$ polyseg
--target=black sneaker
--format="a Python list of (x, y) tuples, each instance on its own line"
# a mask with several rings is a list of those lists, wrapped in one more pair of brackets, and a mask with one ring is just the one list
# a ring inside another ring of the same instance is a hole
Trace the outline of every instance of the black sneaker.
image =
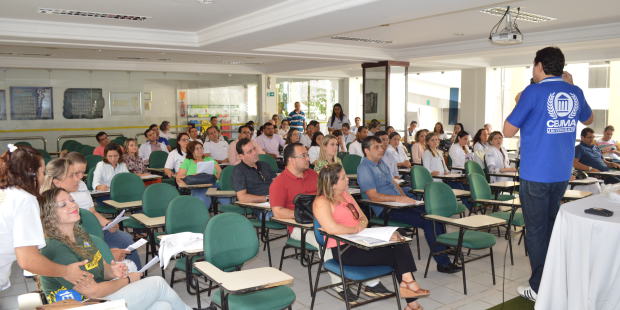
[[(347, 292), (348, 302), (353, 302), (357, 301), (358, 297), (358, 296), (353, 293), (350, 289), (347, 289)], [(341, 290), (337, 292), (341, 299), (345, 301), (345, 297), (344, 290)]]
[(371, 287), (369, 286), (365, 286), (363, 291), (367, 296), (374, 297), (380, 297), (388, 295), (393, 293), (393, 292), (389, 290), (380, 282), (376, 285)]
[(438, 272), (442, 273), (446, 273), (450, 274), (455, 273), (461, 271), (461, 267), (458, 266), (454, 264), (450, 264), (446, 265), (437, 265), (437, 268)]

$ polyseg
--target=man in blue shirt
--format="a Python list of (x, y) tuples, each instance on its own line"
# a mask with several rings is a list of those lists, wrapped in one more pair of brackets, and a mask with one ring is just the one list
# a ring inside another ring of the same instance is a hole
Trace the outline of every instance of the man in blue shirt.
[(303, 133), (306, 126), (305, 118), (305, 114), (302, 110), (301, 112), (301, 107), (300, 102), (295, 102), (294, 104), (295, 110), (289, 113), (288, 118), (290, 122), (290, 127), (293, 128), (297, 129), (300, 133)]
[(587, 125), (593, 122), (592, 112), (586, 101), (580, 88), (566, 82), (562, 78), (565, 59), (560, 49), (555, 47), (548, 47), (537, 51), (534, 61), (533, 72), (533, 84), (526, 87), (512, 112), (505, 121), (503, 132), (506, 137), (513, 137), (520, 129), (521, 133), (520, 156), (520, 199), (527, 229), (526, 242), (532, 273), (529, 280), (530, 287), (519, 287), (518, 291), (521, 296), (535, 301), (542, 274), (549, 241), (557, 213), (571, 174), (577, 123), (579, 121)]
[[(357, 169), (357, 181), (362, 192), (362, 196), (372, 201), (383, 202), (397, 202), (414, 204), (415, 200), (407, 196), (403, 190), (395, 183), (388, 167), (382, 158), (385, 152), (385, 148), (382, 143), (380, 138), (373, 136), (369, 136), (362, 141), (362, 149), (365, 156), (361, 161)], [(389, 217), (391, 219), (407, 223), (413, 226), (422, 228), (428, 244), (434, 253), (447, 249), (444, 246), (437, 244), (435, 236), (446, 232), (442, 225), (434, 225), (430, 221), (423, 218), (424, 209), (420, 207), (413, 208), (397, 209), (391, 211)], [(434, 255), (437, 266), (438, 272), (449, 273), (454, 273), (460, 271), (460, 268), (451, 263), (446, 254)], [(372, 206), (373, 213), (379, 218), (384, 210), (381, 206)], [(433, 226), (435, 226), (435, 231), (433, 231)]]
[[(581, 143), (575, 147), (575, 153), (573, 163), (575, 169), (582, 170), (589, 172), (609, 171), (612, 168), (619, 169), (620, 165), (616, 163), (610, 162), (604, 159), (601, 151), (594, 143), (594, 130), (586, 126), (581, 132)], [(610, 177), (605, 179), (605, 183), (618, 183), (618, 178)]]

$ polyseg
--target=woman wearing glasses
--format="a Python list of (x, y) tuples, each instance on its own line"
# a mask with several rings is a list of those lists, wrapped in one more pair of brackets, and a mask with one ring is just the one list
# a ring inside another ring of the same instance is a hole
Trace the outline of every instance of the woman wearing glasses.
[[(320, 170), (317, 195), (313, 205), (313, 211), (314, 215), (324, 230), (330, 234), (355, 234), (366, 228), (368, 224), (368, 220), (351, 195), (347, 191), (349, 181), (342, 166), (338, 164), (331, 164)], [(341, 253), (344, 265), (358, 266), (389, 265), (395, 269), (397, 278), (400, 282), (400, 296), (408, 302), (406, 310), (412, 310), (421, 309), (421, 305), (416, 302), (417, 298), (429, 295), (429, 291), (421, 288), (413, 276), (413, 272), (417, 270), (410, 248), (407, 244), (399, 244), (392, 247), (382, 247), (367, 251), (352, 247)], [(336, 248), (337, 244), (333, 238), (327, 241), (327, 248), (331, 249), (334, 259), (337, 259)], [(395, 241), (402, 238), (396, 231), (391, 239)]]

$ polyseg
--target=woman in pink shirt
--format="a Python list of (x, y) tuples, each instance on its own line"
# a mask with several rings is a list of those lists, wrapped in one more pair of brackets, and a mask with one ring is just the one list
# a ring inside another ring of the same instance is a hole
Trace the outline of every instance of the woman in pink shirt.
[[(324, 230), (330, 234), (355, 234), (366, 228), (368, 224), (368, 220), (357, 204), (353, 197), (348, 193), (348, 187), (349, 181), (342, 166), (338, 164), (330, 164), (321, 169), (319, 176), (317, 196), (313, 205), (313, 213)], [(400, 284), (400, 296), (406, 299), (408, 304), (405, 310), (412, 310), (421, 309), (421, 305), (416, 302), (417, 298), (430, 295), (430, 291), (420, 288), (412, 273), (417, 269), (409, 246), (403, 242), (394, 246), (377, 248), (368, 251), (353, 247), (349, 247), (345, 252), (341, 251), (341, 258), (345, 265), (358, 266), (388, 265), (394, 268)], [(331, 248), (334, 259), (338, 260), (337, 249), (337, 243), (333, 238), (327, 241), (327, 248)], [(402, 238), (396, 231), (391, 239), (395, 241)]]

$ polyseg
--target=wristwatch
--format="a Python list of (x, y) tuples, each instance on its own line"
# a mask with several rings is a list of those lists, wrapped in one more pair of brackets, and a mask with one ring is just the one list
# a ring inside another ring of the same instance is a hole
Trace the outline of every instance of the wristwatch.
[(592, 166), (589, 166), (588, 168), (588, 172), (591, 172), (592, 168)]

